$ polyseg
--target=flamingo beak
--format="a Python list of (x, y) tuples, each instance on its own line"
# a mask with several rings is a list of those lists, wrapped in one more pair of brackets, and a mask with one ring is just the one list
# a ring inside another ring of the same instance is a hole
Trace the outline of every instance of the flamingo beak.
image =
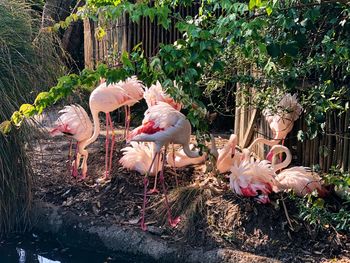
[(232, 147), (231, 150), (231, 159), (234, 158), (235, 154), (235, 147)]

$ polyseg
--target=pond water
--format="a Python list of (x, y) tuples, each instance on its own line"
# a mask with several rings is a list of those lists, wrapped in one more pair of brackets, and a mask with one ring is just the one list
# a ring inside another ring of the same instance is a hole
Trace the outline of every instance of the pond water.
[(101, 253), (68, 248), (51, 238), (46, 236), (39, 236), (35, 234), (15, 236), (4, 239), (0, 239), (0, 263), (118, 263), (153, 263), (154, 261), (148, 259), (138, 258), (132, 255), (120, 254), (103, 254)]

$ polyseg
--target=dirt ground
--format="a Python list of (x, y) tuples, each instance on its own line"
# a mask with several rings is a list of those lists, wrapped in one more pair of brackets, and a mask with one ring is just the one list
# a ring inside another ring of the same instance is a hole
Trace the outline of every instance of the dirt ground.
[[(238, 197), (227, 188), (227, 180), (223, 176), (221, 185), (212, 183), (208, 174), (204, 174), (201, 166), (196, 166), (173, 170), (167, 166), (165, 175), (173, 212), (182, 217), (178, 228), (170, 228), (167, 224), (162, 195), (153, 195), (149, 197), (146, 219), (150, 233), (179, 244), (184, 243), (197, 247), (201, 246), (207, 249), (218, 247), (229, 247), (281, 260), (285, 262), (350, 262), (350, 238), (344, 233), (337, 233), (333, 231), (316, 231), (314, 227), (300, 221), (295, 214), (297, 209), (292, 201), (284, 194), (277, 194), (271, 198), (271, 204), (265, 205), (258, 204), (252, 199)], [(119, 166), (118, 161), (121, 155), (120, 150), (124, 143), (117, 143), (114, 157), (112, 178), (109, 183), (102, 185), (96, 184), (96, 179), (102, 176), (104, 172), (104, 137), (100, 136), (96, 142), (89, 146), (88, 177), (84, 182), (71, 177), (68, 161), (69, 140), (64, 137), (51, 138), (47, 136), (28, 148), (33, 164), (35, 176), (33, 185), (35, 198), (60, 206), (81, 216), (87, 216), (91, 218), (91, 222), (102, 222), (107, 225), (112, 224), (127, 225), (138, 229), (143, 195), (143, 177), (137, 173), (127, 171)], [(284, 198), (285, 210), (280, 198)], [(176, 173), (178, 180), (178, 188), (175, 179)], [(290, 225), (287, 220), (287, 214), (290, 219)], [(154, 183), (151, 177), (150, 186)], [(209, 182), (203, 184), (204, 179)], [(219, 142), (224, 143), (224, 139)]]

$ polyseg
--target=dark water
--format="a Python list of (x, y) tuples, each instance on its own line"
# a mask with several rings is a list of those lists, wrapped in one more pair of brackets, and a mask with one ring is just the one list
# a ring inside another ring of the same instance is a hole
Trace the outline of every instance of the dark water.
[(11, 238), (0, 239), (0, 263), (91, 263), (145, 263), (153, 263), (155, 262), (148, 259), (138, 258), (132, 255), (120, 254), (101, 254), (101, 253), (68, 248), (51, 238), (46, 236), (38, 236), (34, 234), (27, 235), (15, 236), (9, 237)]

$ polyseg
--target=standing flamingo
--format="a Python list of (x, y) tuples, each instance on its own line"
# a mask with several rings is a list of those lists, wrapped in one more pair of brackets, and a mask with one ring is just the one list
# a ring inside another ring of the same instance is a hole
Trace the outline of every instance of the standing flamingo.
[[(113, 124), (110, 115), (111, 112), (123, 106), (126, 106), (126, 131), (128, 129), (130, 118), (130, 111), (129, 107), (133, 105), (143, 98), (144, 87), (141, 81), (137, 80), (136, 76), (132, 77), (114, 84), (107, 85), (106, 82), (101, 84), (91, 93), (89, 101), (90, 109), (93, 117), (94, 127), (93, 135), (88, 139), (87, 144), (88, 145), (95, 141), (100, 133), (99, 112), (104, 112), (106, 115), (106, 140), (105, 144), (106, 148), (105, 165), (105, 176), (100, 180), (103, 181), (108, 179), (112, 164), (113, 150), (115, 139)], [(112, 135), (110, 153), (109, 152), (109, 131), (111, 131)]]
[(250, 197), (255, 197), (259, 203), (266, 203), (270, 202), (268, 195), (274, 191), (278, 192), (277, 183), (274, 177), (274, 172), (272, 167), (270, 163), (265, 160), (261, 161), (247, 160), (241, 161), (243, 162), (233, 164), (231, 168), (230, 181), (230, 187), (232, 191), (239, 195)]
[(49, 132), (53, 136), (62, 133), (76, 140), (78, 149), (75, 160), (73, 162), (72, 176), (77, 176), (77, 170), (79, 166), (81, 156), (83, 157), (82, 168), (82, 179), (86, 178), (87, 169), (87, 165), (88, 151), (84, 149), (86, 148), (88, 139), (92, 136), (93, 129), (91, 121), (88, 115), (84, 109), (79, 105), (69, 105), (71, 106), (66, 106), (58, 113), (61, 114), (55, 123), (56, 126)]
[(156, 84), (151, 85), (150, 89), (146, 87), (145, 90), (144, 94), (144, 98), (146, 101), (148, 107), (154, 106), (155, 105), (160, 101), (167, 103), (177, 110), (180, 111), (182, 107), (181, 103), (176, 102), (175, 100), (164, 91), (159, 81), (157, 81)]
[[(270, 109), (263, 110), (263, 114), (268, 122), (273, 134), (273, 138), (274, 144), (279, 143), (282, 139), (282, 144), (284, 144), (284, 141), (288, 133), (292, 130), (294, 123), (299, 117), (303, 110), (297, 99), (296, 94), (292, 95), (288, 93), (283, 96), (283, 97), (277, 105), (277, 112), (273, 113)], [(266, 157), (268, 157), (274, 153), (271, 150)]]
[[(155, 142), (155, 153), (148, 171), (145, 175), (144, 180), (144, 198), (142, 212), (141, 227), (143, 230), (147, 229), (144, 221), (145, 215), (146, 197), (148, 182), (148, 175), (157, 156), (159, 156), (162, 147), (165, 146), (163, 157), (166, 156), (166, 151), (169, 143), (181, 144), (186, 155), (192, 158), (199, 157), (199, 152), (190, 150), (189, 145), (191, 131), (191, 127), (190, 123), (183, 114), (178, 111), (168, 104), (163, 102), (158, 102), (158, 104), (150, 107), (145, 113), (145, 116), (142, 122), (142, 125), (134, 129), (129, 135), (129, 141), (138, 141)], [(179, 218), (173, 219), (171, 215), (171, 211), (168, 202), (166, 190), (164, 182), (164, 170), (165, 158), (163, 158), (162, 167), (160, 174), (160, 180), (162, 185), (162, 189), (165, 196), (165, 203), (167, 210), (168, 220), (171, 226), (176, 226), (179, 221)]]
[(297, 166), (286, 169), (283, 168), (287, 167), (291, 162), (292, 156), (288, 148), (284, 146), (280, 145), (276, 145), (272, 147), (273, 157), (280, 153), (286, 153), (286, 158), (282, 163), (276, 164), (273, 168), (275, 172), (282, 169), (282, 170), (275, 178), (278, 183), (279, 181), (279, 187), (281, 190), (292, 189), (295, 193), (297, 195), (301, 197), (316, 190), (321, 197), (326, 195), (328, 191), (321, 185), (321, 180), (320, 176), (316, 173), (312, 172), (310, 168), (301, 166)]

